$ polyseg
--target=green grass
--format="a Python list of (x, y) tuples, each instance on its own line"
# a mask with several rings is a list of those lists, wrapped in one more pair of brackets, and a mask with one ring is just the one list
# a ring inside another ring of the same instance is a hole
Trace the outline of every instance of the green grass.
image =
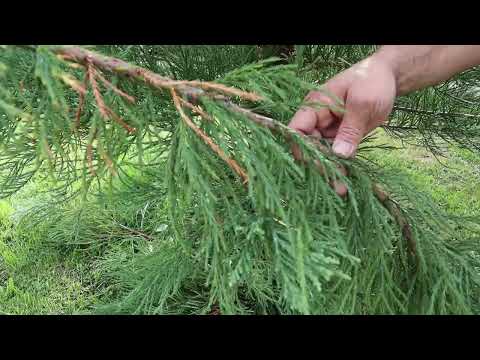
[(65, 255), (44, 243), (44, 232), (37, 229), (26, 230), (16, 226), (13, 207), (8, 202), (2, 201), (0, 205), (0, 314), (72, 314), (88, 310), (96, 303), (99, 293), (94, 289), (97, 274), (90, 263), (84, 261), (80, 255), (74, 253)]
[[(40, 184), (34, 184), (10, 201), (0, 202), (0, 314), (75, 314), (88, 312), (109, 297), (109, 287), (98, 266), (98, 260), (73, 249), (66, 251), (48, 241), (52, 230), (41, 225), (36, 228), (30, 229), (17, 225), (18, 214), (33, 198)], [(451, 215), (480, 215), (480, 188), (477, 184), (480, 173), (480, 156), (454, 147), (449, 148), (447, 157), (441, 159), (442, 165), (428, 151), (411, 146), (406, 146), (400, 150), (388, 151), (377, 150), (370, 155), (380, 164), (390, 169), (407, 174), (417, 188), (429, 194)], [(376, 142), (402, 147), (401, 143), (379, 132)], [(115, 247), (110, 248), (110, 257), (123, 256), (126, 249), (119, 246), (117, 251)]]
[(436, 202), (451, 215), (470, 216), (480, 215), (480, 188), (477, 183), (480, 173), (480, 156), (467, 150), (461, 149), (455, 146), (449, 146), (446, 151), (445, 156), (436, 158), (428, 151), (422, 148), (409, 145), (403, 146), (399, 140), (388, 137), (382, 132), (378, 130), (376, 142), (391, 145), (402, 149), (390, 151), (384, 151), (376, 150), (373, 154), (373, 158), (385, 168), (404, 173), (408, 175), (412, 182), (418, 189), (431, 195)]

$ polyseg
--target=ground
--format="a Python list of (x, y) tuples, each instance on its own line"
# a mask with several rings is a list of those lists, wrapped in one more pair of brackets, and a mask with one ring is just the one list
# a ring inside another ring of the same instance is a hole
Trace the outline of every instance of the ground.
[[(0, 202), (0, 314), (72, 314), (89, 312), (105, 294), (106, 288), (97, 286), (99, 275), (93, 262), (80, 253), (71, 253), (63, 254), (58, 251), (49, 251), (49, 246), (45, 247), (41, 238), (33, 231), (19, 232), (15, 230), (14, 208), (18, 208), (18, 199)], [(405, 145), (402, 149), (393, 151), (376, 151), (373, 155), (376, 160), (384, 166), (403, 172), (409, 176), (415, 186), (431, 195), (448, 213), (458, 215), (480, 215), (480, 188), (477, 184), (480, 173), (480, 156), (453, 146), (449, 148), (447, 157), (438, 160), (427, 151), (413, 146)], [(387, 137), (381, 131), (376, 141), (402, 147), (400, 142)], [(28, 193), (23, 196), (28, 197)]]

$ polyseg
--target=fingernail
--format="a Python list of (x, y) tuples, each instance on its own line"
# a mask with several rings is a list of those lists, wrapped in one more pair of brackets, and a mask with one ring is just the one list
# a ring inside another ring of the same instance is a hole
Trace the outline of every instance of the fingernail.
[(334, 153), (338, 156), (345, 158), (349, 158), (353, 156), (355, 150), (354, 146), (350, 143), (342, 141), (336, 141), (333, 146), (332, 148)]

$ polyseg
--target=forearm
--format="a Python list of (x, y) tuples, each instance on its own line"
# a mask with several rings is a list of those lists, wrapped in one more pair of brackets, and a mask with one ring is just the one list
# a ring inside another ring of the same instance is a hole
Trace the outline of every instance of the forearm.
[(371, 58), (381, 61), (388, 64), (391, 68), (395, 76), (397, 87), (397, 95), (401, 96), (420, 89), (440, 83), (463, 71), (480, 64), (480, 46), (476, 45), (471, 46), (451, 45), (416, 45), (394, 46), (382, 46)]

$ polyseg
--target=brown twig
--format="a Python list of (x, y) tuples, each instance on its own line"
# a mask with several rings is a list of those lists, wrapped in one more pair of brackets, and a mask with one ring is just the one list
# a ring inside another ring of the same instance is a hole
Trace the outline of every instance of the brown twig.
[(79, 94), (79, 104), (76, 113), (75, 117), (74, 130), (76, 131), (80, 124), (80, 119), (84, 104), (84, 102), (87, 90), (88, 79), (88, 75), (86, 72), (83, 84), (80, 84), (78, 80), (68, 74), (64, 73), (61, 73), (56, 76), (60, 79), (67, 85)]
[(151, 241), (155, 239), (151, 236), (143, 232), (138, 230), (132, 229), (119, 223), (117, 223), (117, 225), (128, 231), (130, 233), (141, 236), (142, 237), (147, 240)]
[[(75, 124), (74, 126), (75, 130), (79, 128), (80, 126), (80, 122), (81, 116), (85, 102), (85, 100), (86, 92), (79, 94), (79, 103), (76, 114), (75, 120)], [(85, 72), (84, 81), (84, 82), (85, 89), (88, 83), (88, 77), (89, 77), (87, 72)]]
[(130, 134), (134, 133), (136, 130), (136, 129), (131, 127), (119, 116), (109, 108), (107, 108), (107, 110), (112, 118), (119, 124)]
[(105, 86), (109, 88), (113, 91), (120, 96), (124, 98), (132, 104), (135, 104), (136, 101), (134, 97), (124, 92), (114, 85), (109, 81), (102, 75), (97, 71), (95, 71), (95, 75), (103, 82)]
[(89, 142), (86, 149), (87, 158), (87, 162), (89, 167), (90, 174), (94, 177), (96, 176), (96, 173), (93, 164), (93, 141), (95, 139), (92, 139), (92, 141)]
[(261, 101), (263, 98), (255, 93), (247, 92), (234, 88), (226, 86), (221, 84), (209, 82), (193, 81), (171, 81), (166, 83), (168, 84), (166, 85), (175, 87), (180, 86), (185, 86), (203, 89), (204, 90), (211, 90), (216, 91), (222, 93), (226, 95), (239, 97), (245, 100), (252, 101), (252, 102)]
[(244, 115), (252, 121), (260, 125), (276, 132), (280, 132), (282, 128), (287, 128), (286, 126), (275, 120), (265, 116), (257, 114), (250, 110), (241, 107), (222, 96), (215, 96), (214, 99), (233, 111)]
[(100, 93), (98, 87), (95, 77), (92, 63), (90, 62), (89, 61), (87, 68), (88, 78), (91, 85), (96, 102), (100, 113), (105, 120), (109, 119), (109, 114), (107, 110), (107, 106), (106, 106)]
[(198, 107), (187, 101), (182, 98), (179, 98), (179, 99), (182, 104), (183, 105), (187, 107), (199, 115), (203, 118), (208, 121), (213, 122), (214, 120), (211, 116)]
[(65, 83), (65, 84), (69, 86), (76, 92), (81, 95), (85, 96), (86, 92), (86, 87), (78, 82), (78, 80), (68, 74), (64, 73), (61, 74), (57, 76)]
[(244, 91), (221, 84), (211, 82), (174, 80), (157, 74), (141, 67), (130, 64), (122, 60), (100, 54), (75, 46), (51, 46), (50, 50), (60, 56), (63, 60), (72, 61), (82, 65), (86, 65), (90, 64), (105, 71), (132, 78), (139, 80), (153, 87), (165, 89), (175, 88), (178, 92), (183, 93), (183, 90), (190, 88), (202, 89), (208, 91), (214, 91), (222, 93), (226, 95), (239, 97), (245, 100), (252, 101), (261, 101), (262, 97), (254, 93)]
[(197, 126), (192, 122), (190, 118), (186, 115), (181, 106), (179, 98), (176, 93), (175, 89), (171, 88), (171, 93), (174, 104), (181, 117), (188, 126), (210, 147), (217, 155), (229, 165), (229, 167), (243, 179), (244, 184), (248, 183), (248, 176), (245, 170), (243, 170), (237, 162), (226, 155), (224, 151), (206, 134)]
[(112, 118), (124, 128), (129, 134), (135, 132), (135, 129), (131, 127), (116, 114), (105, 104), (98, 88), (98, 85), (95, 78), (95, 73), (94, 69), (93, 64), (89, 59), (87, 67), (88, 76), (98, 108), (99, 108), (100, 113), (105, 120)]
[(105, 163), (106, 163), (107, 167), (112, 175), (113, 176), (117, 176), (117, 173), (115, 169), (114, 165), (112, 161), (104, 150), (102, 145), (99, 140), (98, 142), (99, 146), (100, 154)]
[(168, 78), (162, 77), (143, 68), (136, 68), (134, 71), (136, 76), (141, 78), (144, 81), (152, 86), (159, 88), (174, 88), (179, 92), (183, 93), (186, 89), (193, 88), (208, 91), (215, 91), (230, 96), (235, 96), (248, 101), (261, 101), (263, 98), (255, 93), (243, 91), (236, 88), (225, 86), (226, 85), (210, 82), (194, 81), (176, 80), (172, 80)]
[(405, 239), (407, 243), (407, 247), (411, 256), (415, 258), (417, 262), (417, 268), (419, 265), (419, 260), (417, 256), (416, 243), (412, 231), (411, 227), (404, 215), (402, 210), (398, 203), (396, 203), (386, 191), (381, 188), (379, 184), (374, 184), (372, 189), (376, 197), (389, 212), (396, 222), (400, 228)]

